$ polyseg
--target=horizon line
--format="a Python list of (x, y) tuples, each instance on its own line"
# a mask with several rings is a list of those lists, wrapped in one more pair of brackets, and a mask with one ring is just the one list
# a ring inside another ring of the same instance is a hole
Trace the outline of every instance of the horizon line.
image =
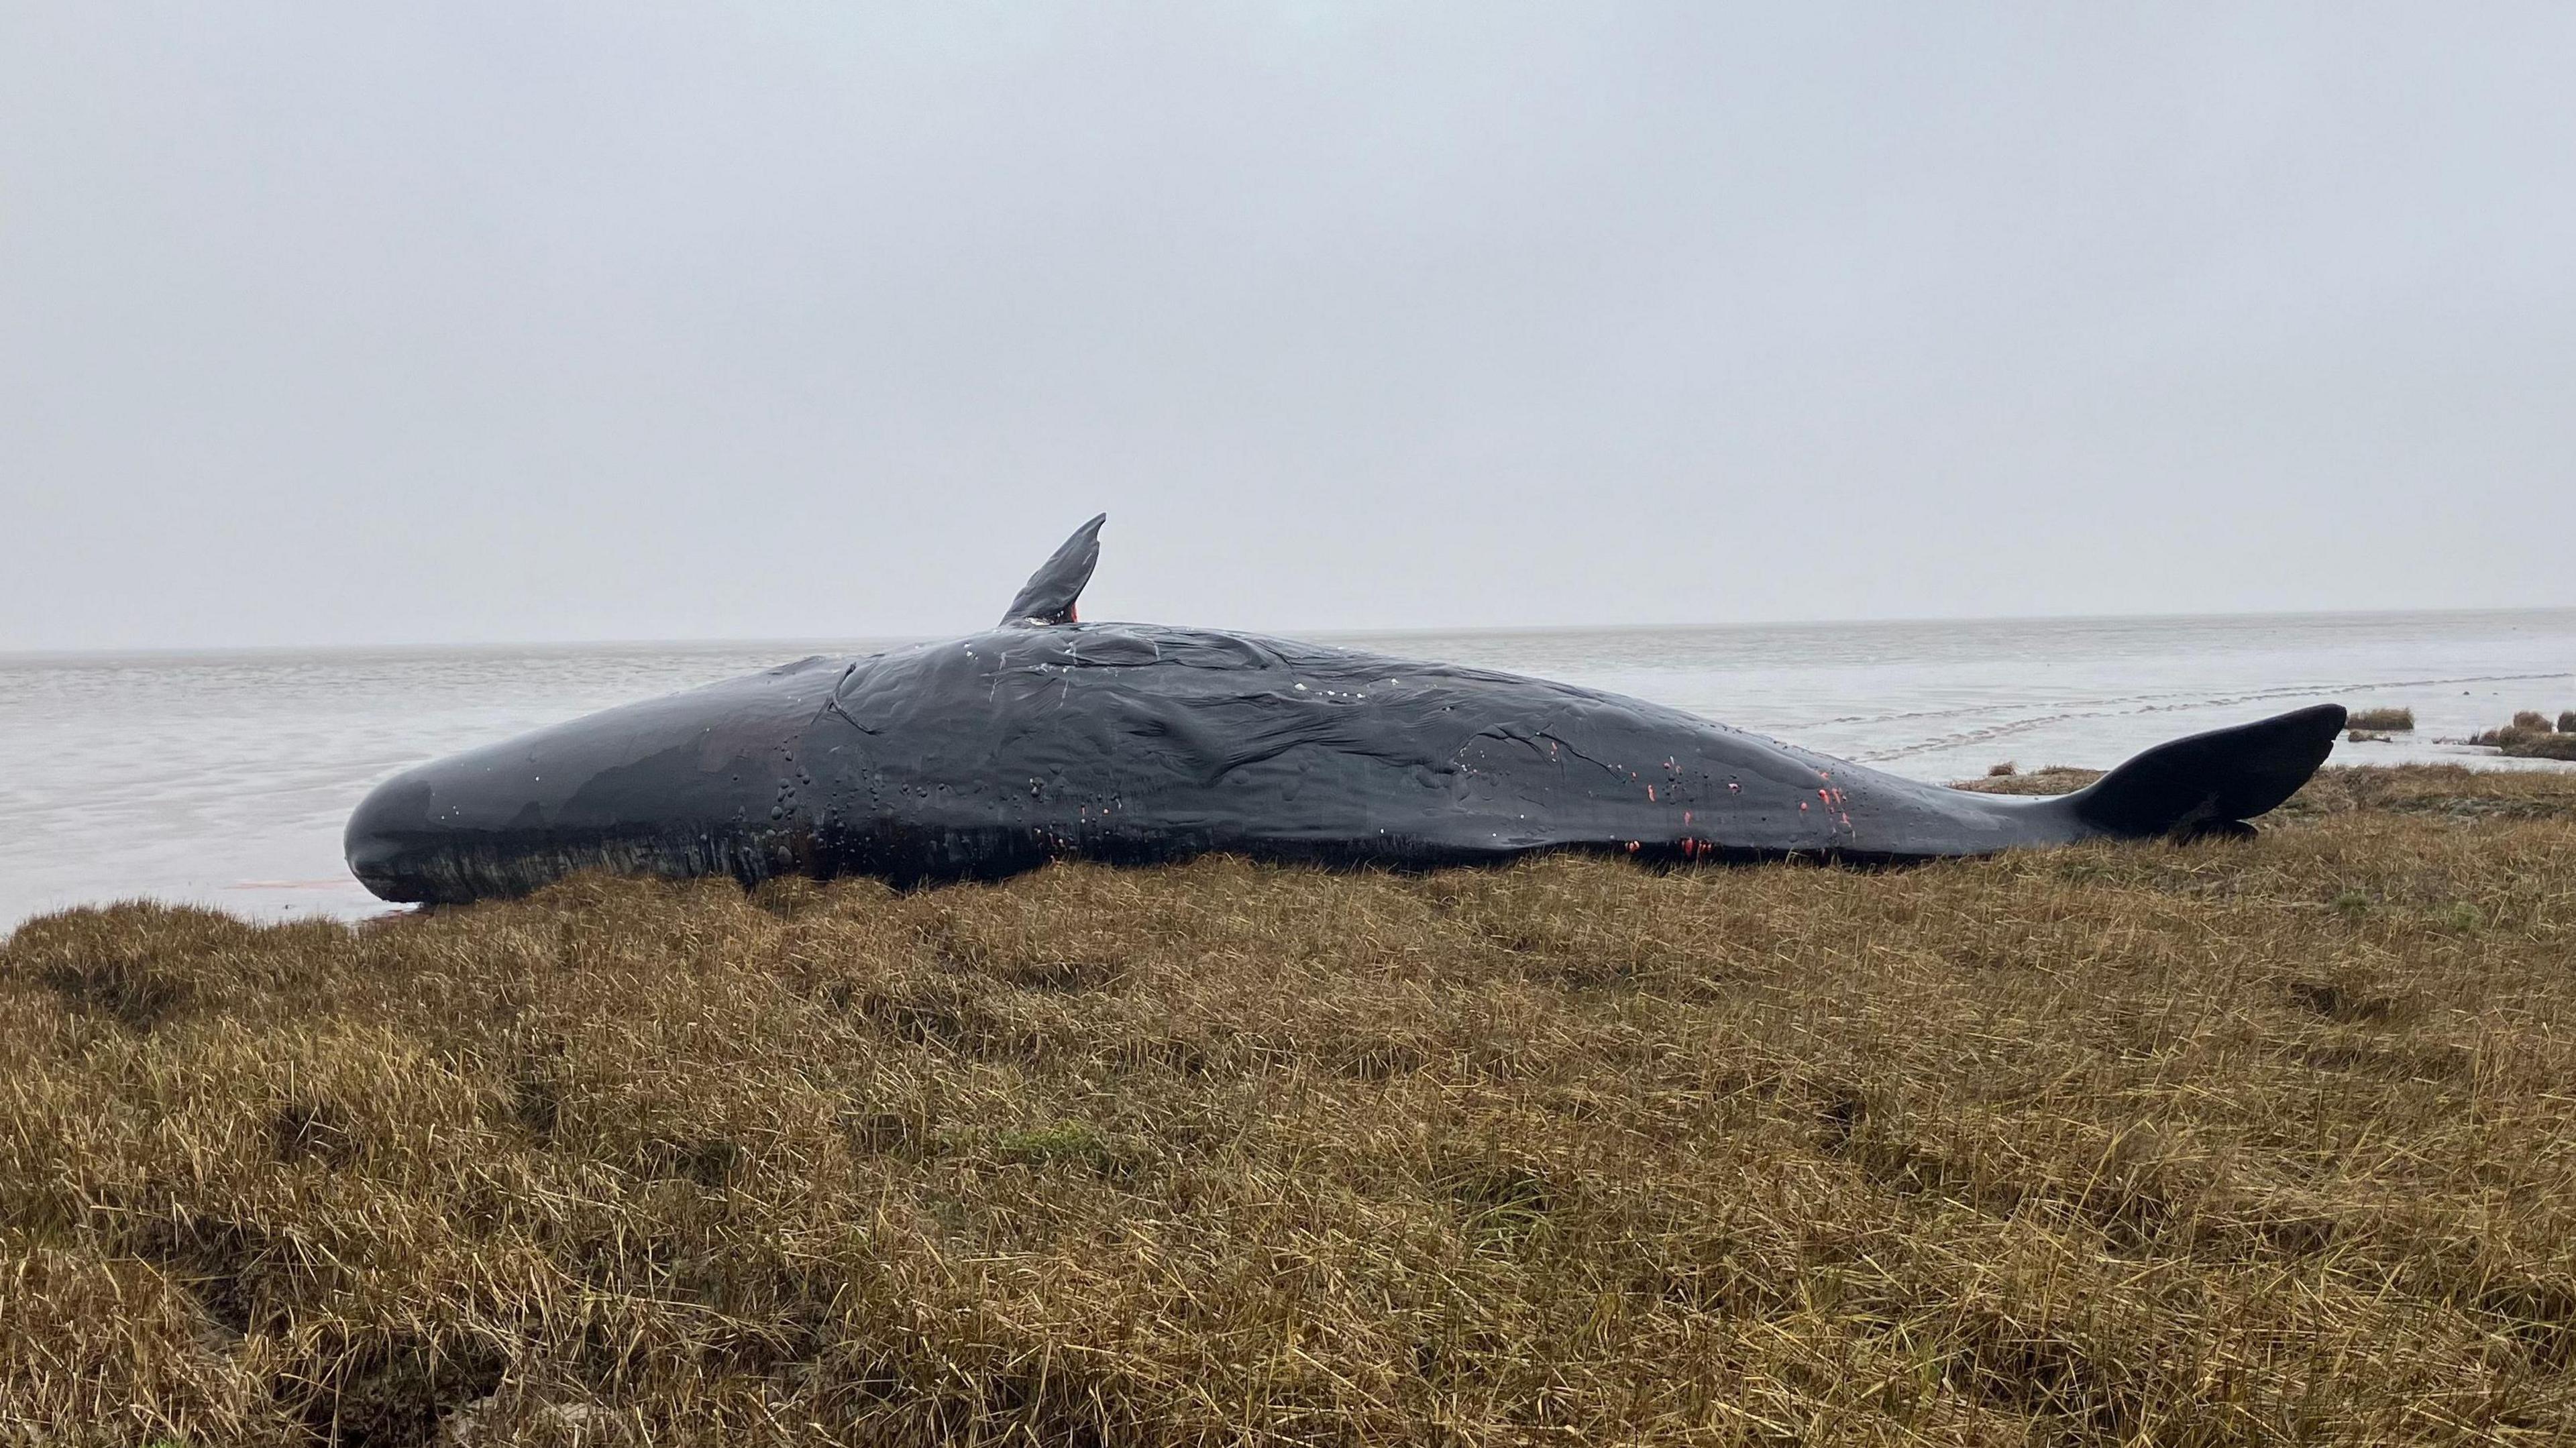
[[(1576, 634), (1594, 632), (1658, 633), (1908, 626), (2111, 622), (2328, 619), (2576, 613), (2576, 604), (2439, 608), (2234, 610), (2203, 612), (2092, 613), (1783, 619), (1656, 623), (1584, 623), (1314, 628), (1299, 630), (1224, 629), (1233, 632), (1329, 639), (1474, 635)], [(854, 642), (915, 643), (962, 635), (902, 632), (803, 635), (460, 640), (335, 643), (74, 646), (0, 649), (0, 662), (95, 658), (217, 657), (243, 655), (349, 655), (483, 651), (571, 652), (608, 649), (781, 647)], [(1146, 623), (1150, 620), (1092, 619), (1093, 623)]]

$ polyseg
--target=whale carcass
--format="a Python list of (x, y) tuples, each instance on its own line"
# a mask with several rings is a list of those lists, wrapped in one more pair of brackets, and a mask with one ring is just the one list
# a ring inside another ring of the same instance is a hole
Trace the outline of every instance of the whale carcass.
[(1039, 570), (992, 631), (863, 657), (803, 659), (765, 672), (593, 715), (407, 770), (374, 788), (350, 819), (345, 840), (349, 868), (386, 900), (448, 903), (522, 893), (584, 868), (683, 876), (871, 875), (898, 882), (1009, 875), (1061, 857), (1139, 864), (1223, 851), (1267, 860), (1424, 867), (1579, 849), (1668, 861), (1806, 856), (1892, 861), (2116, 838), (2236, 833), (2294, 792), (2323, 761), (2345, 719), (2340, 706), (2321, 705), (2156, 746), (2077, 794), (2041, 799), (1989, 796), (1896, 777), (1657, 705), (1540, 679), (1225, 631), (1077, 620), (1076, 601), (1096, 562), (1102, 517), (1089, 521)]

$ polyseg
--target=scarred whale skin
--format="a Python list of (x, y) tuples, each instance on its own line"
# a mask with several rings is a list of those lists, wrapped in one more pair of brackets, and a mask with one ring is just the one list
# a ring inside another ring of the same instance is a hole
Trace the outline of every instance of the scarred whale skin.
[(1593, 850), (1671, 861), (1819, 856), (1890, 860), (1977, 854), (2086, 839), (2233, 832), (2292, 793), (2323, 760), (2344, 720), (2331, 704), (2160, 745), (2079, 794), (2037, 800), (1971, 793), (1896, 777), (1638, 700), (1515, 675), (1223, 631), (1071, 620), (1097, 518), (1024, 589), (1010, 623), (982, 634), (857, 658), (810, 658), (746, 677), (603, 712), (408, 770), (374, 789), (349, 821), (346, 856), (358, 879), (386, 900), (450, 903), (524, 892), (586, 867), (678, 876), (872, 875), (899, 882), (1004, 875), (1064, 857), (1139, 864), (1219, 851), (1270, 860), (1415, 867), (1497, 860), (1544, 850)]

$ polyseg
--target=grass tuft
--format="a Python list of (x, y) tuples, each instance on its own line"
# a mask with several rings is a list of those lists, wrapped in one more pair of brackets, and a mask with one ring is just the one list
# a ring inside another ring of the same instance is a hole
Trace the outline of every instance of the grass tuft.
[(2576, 732), (2564, 732), (2567, 724), (2576, 718), (2576, 710), (2562, 715), (2555, 731), (2549, 719), (2539, 711), (2519, 711), (2508, 725), (2479, 734), (2469, 742), (2494, 747), (2505, 756), (2567, 760), (2576, 760)]
[(2054, 765), (2026, 773), (1990, 773), (1985, 777), (1956, 783), (1953, 787), (1977, 792), (2033, 796), (2069, 793), (2089, 785), (2102, 777), (2103, 771), (2058, 765)]
[(2412, 731), (2415, 727), (2415, 720), (2410, 707), (2355, 710), (2348, 714), (2347, 721), (2350, 727), (2357, 730), (2382, 733)]
[[(2249, 841), (2079, 847), (1885, 871), (1799, 865), (1657, 871), (1591, 858), (1409, 876), (1197, 863), (1145, 871), (1059, 865), (1010, 882), (898, 893), (870, 883), (569, 880), (536, 897), (367, 925), (255, 927), (204, 912), (125, 904), (35, 919), (0, 946), (0, 1441), (231, 1444), (1543, 1442), (2196, 1444), (2567, 1441), (2576, 1407), (2576, 776), (2422, 766), (2325, 771)], [(2054, 769), (1975, 782), (2019, 792), (2080, 787), (2090, 773)]]

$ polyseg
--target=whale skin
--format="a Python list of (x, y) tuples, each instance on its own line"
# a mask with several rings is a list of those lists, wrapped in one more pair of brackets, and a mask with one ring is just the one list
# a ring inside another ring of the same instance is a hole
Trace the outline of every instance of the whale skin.
[(409, 769), (374, 788), (349, 820), (345, 852), (357, 879), (386, 900), (449, 903), (520, 894), (584, 868), (676, 876), (870, 875), (899, 883), (1004, 876), (1062, 858), (1149, 864), (1212, 852), (1340, 866), (1433, 867), (1576, 849), (1666, 862), (1811, 857), (1896, 861), (2115, 839), (2235, 834), (2297, 789), (2323, 760), (2344, 722), (2341, 707), (2321, 705), (2160, 745), (2071, 796), (2014, 799), (1895, 777), (1646, 701), (1508, 673), (1220, 630), (1074, 620), (1074, 601), (1096, 558), (1095, 518), (1024, 589), (1002, 627), (863, 657), (814, 657), (694, 690), (620, 707)]

